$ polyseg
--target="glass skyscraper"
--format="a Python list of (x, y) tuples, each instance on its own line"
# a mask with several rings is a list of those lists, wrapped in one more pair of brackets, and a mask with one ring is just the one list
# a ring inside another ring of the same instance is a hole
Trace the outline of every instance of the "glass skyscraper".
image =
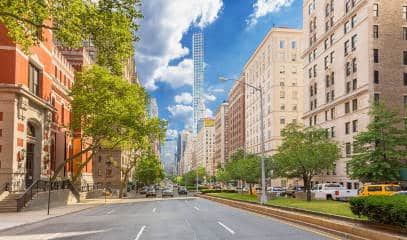
[(193, 130), (194, 134), (197, 134), (198, 124), (198, 120), (205, 117), (204, 94), (204, 37), (203, 32), (198, 32), (193, 34), (193, 52), (194, 74), (193, 97), (193, 107), (194, 121)]

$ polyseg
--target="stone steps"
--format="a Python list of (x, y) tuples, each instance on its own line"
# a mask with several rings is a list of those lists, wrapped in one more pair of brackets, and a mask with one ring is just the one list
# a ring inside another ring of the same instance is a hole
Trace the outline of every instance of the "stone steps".
[(22, 195), (20, 194), (12, 193), (8, 195), (1, 201), (0, 202), (0, 212), (4, 213), (5, 212), (17, 212), (17, 198), (18, 198)]

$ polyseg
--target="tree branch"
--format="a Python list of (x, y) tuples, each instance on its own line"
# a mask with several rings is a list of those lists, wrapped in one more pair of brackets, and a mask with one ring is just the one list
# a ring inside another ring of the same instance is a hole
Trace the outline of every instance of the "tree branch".
[(7, 12), (0, 12), (0, 16), (5, 16), (13, 18), (17, 20), (25, 22), (35, 27), (40, 28), (44, 28), (52, 30), (59, 30), (59, 28), (57, 28), (44, 24), (38, 24), (28, 19), (24, 18), (21, 17), (11, 13)]

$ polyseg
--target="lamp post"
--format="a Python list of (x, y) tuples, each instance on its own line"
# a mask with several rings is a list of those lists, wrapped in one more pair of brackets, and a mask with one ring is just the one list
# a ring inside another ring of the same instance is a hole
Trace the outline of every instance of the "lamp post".
[(263, 205), (267, 203), (266, 186), (265, 171), (265, 167), (264, 158), (265, 158), (264, 154), (265, 150), (264, 137), (264, 125), (263, 104), (263, 90), (261, 86), (257, 87), (245, 82), (238, 79), (223, 77), (219, 77), (218, 79), (223, 82), (231, 80), (233, 80), (246, 85), (247, 86), (253, 89), (258, 92), (259, 92), (260, 98), (260, 119), (261, 125), (260, 129), (261, 137), (261, 172), (262, 192), (260, 201)]

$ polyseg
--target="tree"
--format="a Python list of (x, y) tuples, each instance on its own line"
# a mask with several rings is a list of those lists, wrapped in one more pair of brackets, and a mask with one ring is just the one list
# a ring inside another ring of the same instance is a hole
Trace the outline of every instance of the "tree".
[(307, 193), (307, 200), (311, 201), (311, 182), (313, 177), (325, 170), (331, 168), (340, 155), (340, 150), (336, 143), (329, 138), (325, 129), (310, 127), (303, 129), (303, 127), (296, 124), (289, 124), (282, 132), (283, 142), (278, 148), (278, 153), (273, 156), (273, 164), (274, 176), (291, 178), (295, 177), (302, 178), (304, 182), (304, 186)]
[(72, 112), (73, 116), (71, 124), (71, 129), (77, 132), (80, 128), (82, 139), (91, 141), (88, 146), (78, 153), (66, 159), (65, 162), (58, 166), (54, 174), (53, 181), (66, 164), (78, 158), (83, 154), (89, 152), (89, 155), (85, 162), (81, 163), (77, 172), (73, 174), (72, 180), (75, 182), (81, 174), (83, 168), (93, 157), (100, 149), (110, 150), (121, 149), (131, 149), (137, 153), (144, 152), (149, 145), (148, 139), (153, 137), (159, 139), (164, 135), (165, 129), (165, 123), (157, 119), (148, 119), (146, 110), (149, 99), (148, 95), (142, 87), (129, 83), (121, 77), (117, 76), (111, 75), (108, 69), (95, 65), (78, 74), (71, 93), (72, 101)]
[(165, 176), (164, 170), (163, 170), (160, 162), (154, 154), (145, 154), (141, 156), (139, 161), (136, 166), (134, 174), (134, 178), (139, 182), (143, 182), (146, 185), (150, 185), (155, 183), (159, 180), (163, 179)]
[(363, 182), (398, 182), (400, 179), (400, 167), (406, 164), (407, 153), (406, 149), (407, 141), (407, 133), (405, 128), (402, 128), (403, 119), (401, 118), (399, 113), (388, 109), (384, 104), (380, 103), (374, 105), (369, 114), (372, 120), (367, 127), (367, 131), (359, 133), (355, 138), (354, 147), (354, 153), (349, 163), (349, 168), (351, 172), (351, 178), (358, 179)]
[(183, 178), (187, 185), (192, 186), (192, 185), (196, 185), (197, 183), (196, 179), (198, 175), (198, 183), (202, 183), (206, 175), (206, 171), (204, 167), (200, 166), (199, 166), (197, 170), (192, 170), (188, 172), (183, 175)]
[(28, 53), (29, 47), (39, 44), (46, 36), (44, 29), (52, 30), (54, 36), (58, 43), (65, 47), (74, 48), (78, 48), (90, 43), (95, 46), (98, 51), (97, 55), (98, 63), (109, 68), (114, 74), (121, 75), (123, 69), (122, 65), (124, 61), (131, 57), (133, 50), (133, 42), (138, 40), (136, 33), (139, 27), (136, 20), (142, 18), (140, 7), (141, 3), (140, 0), (101, 0), (97, 1), (87, 0), (56, 0), (50, 1), (42, 0), (30, 1), (0, 1), (0, 20), (8, 30), (8, 34), (13, 41), (22, 46), (24, 51)]

